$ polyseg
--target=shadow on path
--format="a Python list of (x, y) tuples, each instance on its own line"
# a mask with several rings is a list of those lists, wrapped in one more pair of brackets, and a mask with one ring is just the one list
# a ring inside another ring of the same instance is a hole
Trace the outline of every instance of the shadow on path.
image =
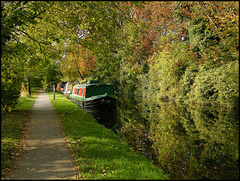
[(27, 179), (36, 180), (64, 179), (75, 179), (76, 176), (72, 159), (68, 150), (58, 122), (55, 110), (54, 110), (47, 93), (40, 89), (39, 94), (32, 108), (31, 113), (32, 119), (30, 124), (29, 137), (26, 141), (26, 150), (23, 156), (20, 161), (19, 165), (19, 169), (8, 179), (13, 180), (23, 180)]

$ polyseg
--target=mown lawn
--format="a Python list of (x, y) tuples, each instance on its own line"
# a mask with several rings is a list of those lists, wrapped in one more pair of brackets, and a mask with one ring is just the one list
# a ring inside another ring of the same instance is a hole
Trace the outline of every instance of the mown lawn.
[(124, 142), (120, 142), (116, 134), (111, 130), (98, 123), (91, 114), (86, 113), (70, 100), (67, 99), (61, 94), (57, 92), (53, 101), (53, 93), (49, 92), (49, 97), (59, 117), (63, 130), (73, 149), (77, 158), (76, 163), (79, 168), (80, 176), (79, 174), (79, 179), (102, 179), (117, 180), (121, 179), (134, 180), (147, 180), (149, 179), (166, 180), (170, 179), (163, 171), (142, 155), (136, 153)]
[(38, 93), (34, 92), (33, 92), (31, 97), (29, 97), (27, 93), (21, 95), (19, 103), (16, 105), (17, 106), (10, 111), (12, 112), (2, 112), (1, 119), (1, 179), (6, 179), (7, 175), (14, 166), (13, 165), (19, 157), (23, 147), (23, 138), (26, 132), (26, 126), (29, 119), (30, 110), (34, 103)]

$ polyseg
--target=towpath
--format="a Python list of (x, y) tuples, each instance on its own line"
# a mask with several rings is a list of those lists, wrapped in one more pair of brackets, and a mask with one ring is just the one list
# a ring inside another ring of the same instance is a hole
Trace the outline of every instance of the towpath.
[(41, 89), (31, 111), (32, 119), (30, 125), (29, 135), (26, 141), (26, 150), (21, 159), (19, 163), (19, 169), (8, 179), (13, 180), (42, 180), (75, 179), (76, 173), (75, 175), (74, 167), (70, 153), (67, 148), (66, 143), (59, 124), (57, 118), (55, 110), (54, 110), (47, 93), (46, 93)]

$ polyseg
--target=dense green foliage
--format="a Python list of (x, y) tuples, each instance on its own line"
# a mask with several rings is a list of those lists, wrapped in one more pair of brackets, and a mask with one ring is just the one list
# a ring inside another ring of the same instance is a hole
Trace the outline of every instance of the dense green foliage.
[[(95, 62), (94, 69), (89, 67), (85, 71), (86, 77), (80, 74), (80, 78), (95, 77), (101, 81), (112, 83), (121, 98), (134, 94), (137, 98), (145, 97), (143, 89), (146, 85), (151, 88), (152, 93), (159, 97), (193, 100), (202, 103), (208, 101), (227, 106), (238, 106), (238, 81), (233, 81), (240, 76), (236, 70), (233, 75), (228, 73), (232, 66), (237, 70), (239, 54), (238, 22), (239, 16), (239, 2), (176, 2), (125, 2), (113, 1), (109, 2), (79, 1), (71, 2), (3, 2), (1, 6), (2, 10), (2, 80), (2, 109), (15, 106), (21, 89), (19, 85), (23, 83), (26, 85), (28, 76), (31, 76), (40, 81), (47, 87), (58, 81), (60, 77), (45, 71), (45, 67), (56, 64), (53, 70), (58, 69), (62, 72), (71, 72), (66, 70), (74, 66), (70, 64), (68, 56), (73, 56), (74, 47), (81, 45), (82, 51), (88, 49), (94, 57)], [(197, 66), (198, 68), (194, 75), (189, 75), (191, 68)], [(210, 80), (209, 85), (201, 85), (205, 82)], [(82, 55), (85, 61), (89, 58)], [(77, 67), (78, 60), (74, 59)], [(65, 67), (60, 68), (62, 63)], [(78, 71), (79, 67), (73, 71)]]
[[(33, 79), (31, 87), (37, 87), (42, 86), (40, 81), (44, 79), (44, 68), (59, 55), (55, 52), (50, 47), (57, 44), (49, 40), (49, 35), (45, 31), (47, 26), (50, 32), (50, 27), (45, 24), (41, 23), (41, 19), (43, 22), (43, 16), (48, 6), (52, 4), (47, 2), (25, 1), (3, 1), (1, 4), (1, 14), (2, 12), (1, 21), (1, 111), (10, 109), (16, 105), (19, 99), (22, 87), (28, 87), (28, 79), (29, 75)], [(51, 49), (50, 53), (49, 53), (48, 49)]]
[(62, 73), (58, 70), (56, 65), (54, 64), (49, 64), (45, 69), (45, 75), (44, 77), (45, 79), (43, 87), (44, 87), (44, 90), (51, 91), (52, 91), (53, 87), (54, 84), (56, 89), (57, 86), (57, 83), (61, 82), (60, 81), (61, 76), (62, 78)]

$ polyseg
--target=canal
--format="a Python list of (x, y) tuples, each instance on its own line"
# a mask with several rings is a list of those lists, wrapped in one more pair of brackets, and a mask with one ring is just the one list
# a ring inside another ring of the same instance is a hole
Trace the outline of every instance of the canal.
[(129, 143), (136, 151), (144, 155), (151, 160), (158, 166), (162, 168), (169, 176), (171, 180), (198, 180), (202, 179), (213, 180), (220, 180), (224, 179), (231, 180), (235, 180), (239, 178), (239, 109), (231, 109), (224, 107), (205, 106), (188, 104), (183, 104), (171, 102), (163, 102), (162, 104), (147, 106), (139, 105), (129, 102), (129, 104), (123, 104), (118, 106), (116, 112), (106, 112), (102, 113), (98, 112), (92, 113), (98, 121), (116, 132), (121, 139)]

